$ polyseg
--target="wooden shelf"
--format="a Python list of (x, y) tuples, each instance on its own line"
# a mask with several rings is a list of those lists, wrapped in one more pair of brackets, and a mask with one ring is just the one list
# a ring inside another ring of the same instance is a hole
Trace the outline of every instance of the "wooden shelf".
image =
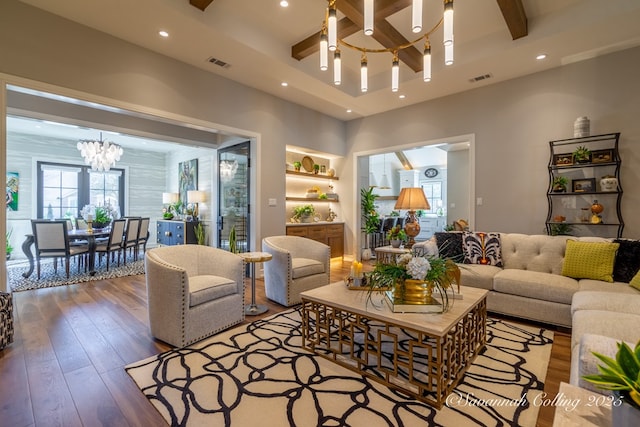
[(321, 199), (317, 198), (295, 197), (291, 197), (287, 196), (285, 201), (295, 201), (312, 203), (316, 203), (320, 202), (321, 203), (331, 202), (338, 203), (339, 201), (340, 200), (332, 199)]
[(285, 171), (287, 175), (293, 175), (306, 178), (313, 179), (337, 180), (339, 180), (340, 179), (336, 176), (330, 177), (332, 176), (311, 173), (303, 172), (299, 172), (288, 170)]

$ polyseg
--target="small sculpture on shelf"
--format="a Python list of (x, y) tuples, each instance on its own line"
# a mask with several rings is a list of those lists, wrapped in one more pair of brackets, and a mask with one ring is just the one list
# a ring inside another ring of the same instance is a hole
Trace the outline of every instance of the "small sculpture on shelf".
[(326, 221), (331, 222), (333, 222), (334, 219), (337, 218), (337, 214), (333, 211), (330, 208), (329, 211), (328, 215), (326, 219)]
[(603, 211), (604, 209), (603, 205), (598, 202), (598, 200), (594, 200), (592, 204), (590, 209), (592, 213), (591, 220), (589, 221), (593, 224), (598, 224), (602, 223), (602, 216), (600, 215)]

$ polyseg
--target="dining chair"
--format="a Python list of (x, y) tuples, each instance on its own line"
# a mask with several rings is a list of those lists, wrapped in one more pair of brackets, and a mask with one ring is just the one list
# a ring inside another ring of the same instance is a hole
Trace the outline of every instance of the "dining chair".
[(146, 247), (150, 233), (149, 234), (149, 229), (150, 217), (143, 217), (140, 221), (137, 240), (136, 245), (136, 257), (139, 252), (141, 245), (143, 250), (143, 254), (146, 253)]
[[(126, 217), (126, 225), (125, 229), (124, 238), (122, 242), (124, 265), (126, 265), (127, 257), (127, 249), (135, 250), (137, 247), (137, 242), (139, 229), (141, 221), (141, 217)], [(134, 253), (134, 260), (137, 260), (137, 253)]]
[[(57, 274), (57, 258), (65, 258), (65, 265), (66, 277), (69, 278), (70, 258), (73, 256), (83, 255), (88, 253), (88, 245), (83, 245), (71, 246), (69, 242), (67, 226), (67, 220), (52, 221), (48, 220), (31, 220), (36, 252), (37, 270), (37, 276), (39, 280), (41, 276), (41, 259), (46, 258), (54, 258), (53, 267)], [(78, 270), (81, 267), (79, 263)]]
[(77, 218), (76, 221), (76, 225), (77, 229), (81, 230), (85, 230), (88, 229), (88, 225), (86, 221), (82, 218)]
[(120, 255), (123, 249), (124, 233), (125, 232), (126, 220), (122, 219), (117, 220), (113, 220), (111, 224), (111, 231), (106, 242), (100, 243), (97, 245), (95, 250), (99, 255), (106, 254), (106, 266), (108, 272), (111, 258), (113, 258), (114, 253), (117, 252), (117, 259), (118, 267), (120, 264)]

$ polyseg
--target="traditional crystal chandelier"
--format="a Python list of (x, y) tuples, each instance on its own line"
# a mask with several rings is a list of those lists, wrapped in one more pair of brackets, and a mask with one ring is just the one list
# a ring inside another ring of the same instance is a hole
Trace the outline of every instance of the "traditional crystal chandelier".
[[(439, 27), (443, 26), (443, 40), (445, 59), (445, 65), (453, 65), (453, 0), (444, 0), (444, 8), (443, 17), (430, 29), (414, 40), (388, 48), (374, 49), (358, 46), (347, 42), (337, 37), (337, 6), (338, 0), (327, 0), (328, 4), (321, 30), (320, 45), (320, 67), (323, 71), (328, 69), (329, 52), (333, 52), (334, 85), (341, 85), (341, 59), (340, 46), (352, 49), (361, 52), (361, 92), (367, 92), (368, 86), (367, 54), (386, 53), (392, 53), (391, 84), (392, 92), (397, 92), (399, 88), (399, 52), (424, 41), (423, 60), (423, 80), (427, 82), (431, 81), (431, 47), (429, 38)], [(363, 33), (371, 37), (374, 33), (374, 0), (363, 0), (364, 17)], [(411, 29), (414, 34), (423, 31), (422, 20), (423, 0), (412, 0), (412, 16)]]
[(112, 142), (102, 140), (102, 133), (100, 133), (100, 140), (80, 140), (77, 144), (77, 148), (80, 152), (86, 164), (91, 166), (93, 170), (102, 171), (107, 171), (119, 161), (123, 153), (122, 147)]

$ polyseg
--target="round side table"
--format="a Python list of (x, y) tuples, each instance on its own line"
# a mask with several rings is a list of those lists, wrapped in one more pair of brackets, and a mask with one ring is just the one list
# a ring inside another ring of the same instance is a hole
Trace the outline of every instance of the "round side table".
[(239, 253), (240, 256), (243, 257), (246, 262), (251, 264), (251, 303), (245, 306), (245, 315), (258, 315), (266, 312), (269, 308), (265, 305), (260, 305), (256, 304), (255, 295), (256, 284), (255, 281), (256, 277), (255, 268), (256, 263), (261, 262), (266, 262), (272, 260), (272, 254), (264, 252), (246, 252), (244, 253)]

